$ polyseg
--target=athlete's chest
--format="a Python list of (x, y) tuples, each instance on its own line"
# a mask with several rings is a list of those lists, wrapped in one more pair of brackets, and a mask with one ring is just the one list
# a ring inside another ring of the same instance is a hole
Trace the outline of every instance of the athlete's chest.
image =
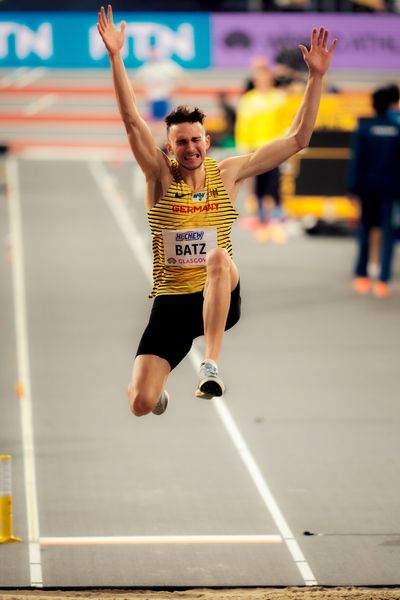
[(223, 199), (217, 187), (214, 188), (207, 186), (202, 190), (195, 192), (189, 188), (185, 183), (177, 182), (170, 186), (169, 190), (156, 206), (154, 212), (158, 214), (162, 221), (164, 221), (164, 225), (168, 222), (170, 228), (179, 228), (191, 225), (210, 223), (215, 220), (220, 210), (223, 203)]

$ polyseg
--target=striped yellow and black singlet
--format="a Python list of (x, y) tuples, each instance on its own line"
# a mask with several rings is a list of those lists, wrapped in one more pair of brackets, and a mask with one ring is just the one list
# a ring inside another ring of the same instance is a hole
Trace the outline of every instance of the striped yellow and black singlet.
[(206, 182), (205, 189), (206, 195), (202, 201), (193, 198), (193, 191), (182, 178), (176, 161), (172, 161), (173, 180), (168, 190), (158, 203), (148, 211), (148, 218), (152, 236), (153, 260), (153, 288), (150, 298), (163, 294), (183, 294), (201, 291), (204, 287), (206, 276), (206, 266), (183, 266), (165, 264), (163, 230), (187, 230), (203, 228), (214, 228), (217, 233), (217, 247), (224, 248), (232, 257), (231, 228), (238, 215), (224, 187), (216, 161), (208, 156), (205, 160)]

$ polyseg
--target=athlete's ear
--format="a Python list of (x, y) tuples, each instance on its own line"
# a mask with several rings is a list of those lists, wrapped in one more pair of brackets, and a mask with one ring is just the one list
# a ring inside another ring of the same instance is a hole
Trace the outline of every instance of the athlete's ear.
[(168, 142), (166, 142), (165, 145), (165, 147), (167, 151), (169, 154), (173, 154), (173, 152), (171, 144)]
[(211, 144), (211, 138), (209, 134), (206, 134), (205, 138), (206, 144), (206, 149), (208, 150)]

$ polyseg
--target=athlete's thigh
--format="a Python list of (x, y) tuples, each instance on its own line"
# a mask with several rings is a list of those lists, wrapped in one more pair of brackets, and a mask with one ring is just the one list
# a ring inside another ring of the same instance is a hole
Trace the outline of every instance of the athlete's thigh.
[(198, 295), (201, 300), (201, 293), (170, 296), (159, 296), (154, 302), (149, 322), (140, 340), (137, 352), (137, 357), (144, 355), (153, 355), (166, 361), (172, 371), (177, 366), (190, 350), (194, 337), (193, 331), (198, 318), (202, 319), (201, 304), (198, 308)]
[(161, 393), (165, 386), (166, 381), (171, 369), (169, 362), (165, 359), (156, 355), (148, 354), (144, 354), (136, 356), (134, 363), (130, 388), (137, 390), (145, 390), (147, 395), (158, 397)]

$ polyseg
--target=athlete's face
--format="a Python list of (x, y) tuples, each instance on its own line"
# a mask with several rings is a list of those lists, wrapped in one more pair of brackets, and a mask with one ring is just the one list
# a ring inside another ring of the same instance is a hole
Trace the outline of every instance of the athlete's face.
[(195, 170), (202, 166), (208, 149), (210, 145), (210, 137), (205, 132), (203, 125), (198, 122), (193, 123), (181, 123), (172, 125), (169, 130), (168, 137), (168, 142), (166, 145), (168, 151), (174, 154), (177, 161), (180, 166), (187, 170)]

